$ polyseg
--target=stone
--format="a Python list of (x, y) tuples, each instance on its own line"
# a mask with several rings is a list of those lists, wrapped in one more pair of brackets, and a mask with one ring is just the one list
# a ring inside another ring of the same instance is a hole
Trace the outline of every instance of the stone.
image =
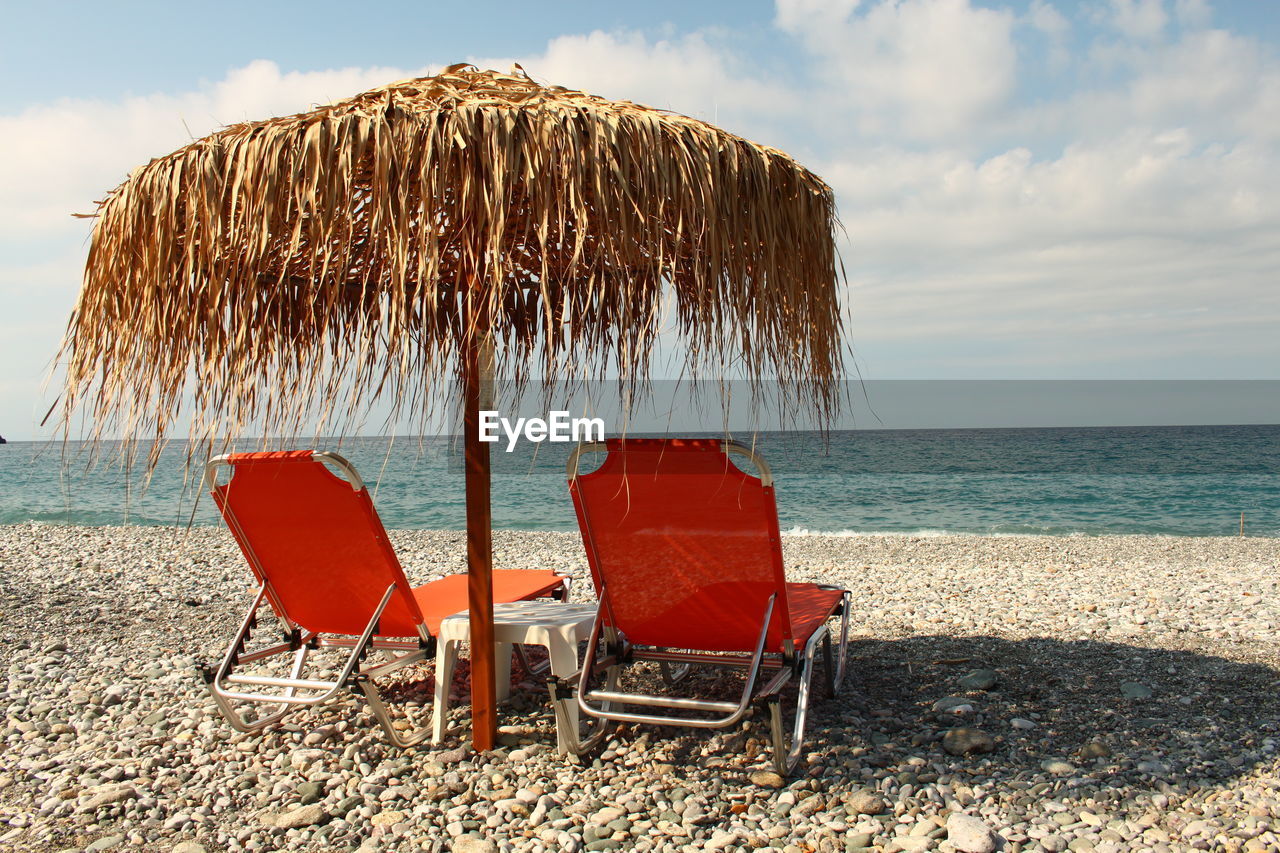
[(84, 848), (87, 853), (96, 853), (110, 849), (119, 845), (126, 841), (126, 836), (119, 834), (112, 834), (100, 838), (89, 844)]
[(1182, 829), (1181, 833), (1184, 838), (1191, 839), (1197, 836), (1204, 834), (1211, 829), (1209, 823), (1203, 820), (1193, 820), (1186, 824)]
[(304, 770), (312, 764), (323, 760), (326, 754), (325, 750), (310, 748), (305, 749), (296, 749), (290, 755), (290, 765), (293, 769), (301, 771)]
[(1041, 762), (1041, 768), (1054, 775), (1070, 775), (1076, 771), (1075, 766), (1065, 760), (1059, 759), (1047, 759)]
[(1061, 853), (1068, 848), (1067, 841), (1060, 836), (1053, 834), (1042, 837), (1039, 842), (1041, 847), (1048, 853)]
[(308, 781), (298, 785), (295, 791), (299, 798), (299, 803), (303, 805), (308, 805), (316, 802), (320, 800), (324, 793), (324, 786), (320, 782)]
[(879, 795), (871, 791), (863, 790), (850, 794), (845, 803), (846, 810), (856, 815), (877, 815), (883, 813), (887, 807), (885, 800)]
[(971, 713), (973, 710), (973, 706), (969, 698), (949, 696), (936, 701), (930, 708), (935, 713)]
[(1131, 681), (1125, 681), (1120, 686), (1121, 693), (1126, 699), (1138, 700), (1151, 698), (1153, 694), (1152, 690), (1148, 687), (1140, 683)]
[(492, 841), (474, 836), (464, 836), (456, 839), (451, 846), (451, 853), (497, 853), (498, 849), (497, 845)]
[(961, 677), (958, 683), (966, 690), (986, 691), (994, 687), (998, 682), (998, 674), (992, 669), (977, 669)]
[(933, 849), (935, 845), (935, 840), (926, 836), (898, 836), (891, 840), (885, 848), (886, 853), (913, 853), (917, 851), (927, 851)]
[(1036, 722), (1023, 718), (1015, 718), (1010, 719), (1010, 725), (1014, 728), (1020, 730), (1030, 730), (1036, 728)]
[(712, 837), (704, 849), (709, 850), (721, 850), (737, 843), (740, 837), (737, 833), (718, 829), (713, 833)]
[(773, 771), (759, 770), (751, 773), (750, 778), (751, 783), (759, 787), (778, 788), (785, 786), (786, 782), (785, 778)]
[(1112, 755), (1112, 751), (1105, 742), (1098, 740), (1093, 740), (1083, 745), (1078, 752), (1079, 757), (1084, 760), (1091, 760), (1108, 757)]
[(992, 752), (995, 747), (995, 742), (992, 736), (981, 730), (972, 728), (958, 728), (947, 731), (942, 741), (944, 750), (949, 754), (957, 756)]
[(275, 827), (288, 829), (315, 825), (323, 822), (328, 817), (320, 804), (311, 804), (302, 806), (276, 816), (274, 823)]
[(138, 798), (138, 794), (135, 788), (129, 785), (109, 785), (90, 790), (90, 799), (77, 810), (84, 812), (91, 812), (105, 806)]
[(313, 747), (322, 743), (333, 735), (336, 731), (333, 726), (323, 726), (309, 733), (304, 737), (303, 742), (304, 746)]
[(996, 834), (980, 819), (957, 812), (951, 812), (946, 821), (947, 839), (959, 853), (992, 853), (997, 849), (998, 841)]
[(591, 818), (592, 822), (602, 826), (625, 816), (626, 812), (624, 810), (614, 807), (605, 807), (596, 812)]
[(335, 814), (340, 816), (345, 815), (354, 809), (358, 808), (364, 803), (364, 798), (358, 795), (354, 795), (343, 799), (337, 805), (334, 810)]
[(205, 846), (193, 841), (187, 841), (177, 844), (172, 848), (171, 853), (207, 853)]
[(393, 809), (387, 809), (373, 815), (370, 819), (370, 823), (375, 826), (390, 826), (404, 821), (406, 816), (404, 811)]

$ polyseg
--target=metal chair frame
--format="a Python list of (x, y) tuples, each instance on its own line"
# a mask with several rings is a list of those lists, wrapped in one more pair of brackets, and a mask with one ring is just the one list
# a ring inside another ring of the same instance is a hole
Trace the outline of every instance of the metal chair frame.
[[(567, 719), (561, 710), (563, 703), (576, 702), (582, 712), (601, 721), (593, 733), (570, 743), (579, 755), (595, 747), (603, 737), (606, 722), (685, 726), (720, 730), (737, 724), (749, 712), (753, 698), (767, 709), (774, 769), (785, 776), (794, 769), (801, 755), (816, 654), (820, 645), (823, 650), (825, 683), (828, 696), (833, 696), (844, 682), (851, 607), (850, 592), (839, 587), (822, 585), (824, 589), (843, 591), (841, 602), (831, 615), (842, 617), (837, 661), (832, 662), (831, 635), (828, 623), (815, 630), (798, 654), (790, 640), (784, 642), (782, 653), (764, 652), (777, 593), (770, 595), (761, 619), (754, 653), (712, 653), (633, 645), (610, 627), (608, 590), (602, 581), (599, 606), (580, 672), (575, 677), (547, 681), (560, 724)], [(736, 702), (619, 692), (616, 686), (621, 667), (635, 661), (658, 662), (663, 681), (674, 687), (695, 664), (746, 670), (743, 689)], [(746, 457), (759, 469), (763, 486), (772, 487), (772, 475), (765, 461), (744, 445), (725, 440), (722, 451)], [(782, 691), (794, 679), (799, 681), (792, 732), (788, 738), (782, 704)], [(580, 445), (571, 455), (567, 467), (570, 482), (578, 476), (579, 458), (583, 453), (605, 451), (608, 446), (599, 442)], [(615, 709), (615, 705), (665, 709), (672, 713), (642, 713)], [(591, 689), (591, 683), (603, 672), (606, 682), (605, 689)], [(710, 718), (689, 716), (689, 712), (719, 714)], [(607, 634), (604, 655), (600, 655), (601, 634)], [(756, 690), (762, 671), (768, 679)]]
[[(245, 651), (257, 622), (257, 613), (271, 593), (269, 583), (264, 581), (218, 669), (202, 668), (206, 683), (217, 706), (232, 727), (241, 732), (252, 732), (277, 722), (293, 709), (328, 702), (347, 689), (365, 698), (371, 711), (391, 742), (397, 747), (406, 748), (426, 740), (430, 733), (430, 725), (424, 726), (403, 735), (397, 729), (373, 679), (434, 657), (435, 641), (423, 626), (419, 627), (421, 635), (418, 641), (374, 639), (379, 619), (397, 587), (390, 585), (359, 638), (322, 636), (313, 632), (305, 633), (285, 620), (285, 642), (250, 651)], [(310, 650), (326, 648), (350, 648), (339, 677), (331, 680), (301, 678)], [(294, 655), (290, 675), (286, 678), (249, 674), (236, 674), (234, 670), (244, 664), (288, 654)], [(252, 720), (237, 711), (234, 702), (250, 702), (281, 706), (279, 710)], [(363, 664), (373, 650), (391, 654), (404, 652), (385, 662), (367, 666)], [(247, 692), (234, 686), (254, 688), (282, 688), (284, 693)]]
[[(329, 702), (346, 689), (363, 698), (393, 745), (404, 748), (418, 744), (432, 735), (430, 723), (404, 734), (397, 731), (375, 679), (413, 664), (435, 659), (436, 640), (424, 624), (417, 624), (418, 637), (410, 639), (375, 638), (382, 613), (398, 590), (396, 584), (390, 584), (359, 637), (309, 633), (289, 619), (258, 558), (233, 513), (223, 514), (244, 549), (260, 587), (218, 668), (201, 667), (204, 679), (220, 712), (238, 732), (257, 731), (282, 719), (292, 709)], [(319, 648), (351, 649), (336, 680), (302, 678), (309, 652)], [(269, 601), (284, 630), (284, 642), (249, 651), (245, 650), (258, 623), (258, 610)], [(294, 655), (288, 678), (234, 672), (244, 664), (288, 654)], [(334, 466), (357, 492), (366, 486), (354, 467), (342, 456), (329, 452), (314, 452), (311, 458)], [(219, 471), (232, 465), (228, 454), (212, 458), (205, 467), (205, 487), (215, 488)], [(235, 702), (266, 703), (280, 709), (252, 720), (236, 710)], [(366, 658), (376, 650), (392, 657), (387, 662), (365, 665)], [(570, 578), (565, 577), (562, 586), (551, 595), (567, 601)], [(284, 692), (272, 693), (237, 688), (275, 688)], [(523, 661), (527, 661), (523, 649), (516, 647)]]

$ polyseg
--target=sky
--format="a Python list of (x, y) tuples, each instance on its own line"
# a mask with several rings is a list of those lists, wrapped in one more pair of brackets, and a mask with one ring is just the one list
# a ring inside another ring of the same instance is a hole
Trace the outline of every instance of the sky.
[(618, 4), (593, 2), (433, 4), (389, 1), (354, 17), (347, 2), (304, 3), (122, 3), (61, 5), (0, 2), (7, 35), (0, 56), (0, 434), (16, 440), (48, 435), (37, 426), (58, 390), (43, 386), (78, 291), (92, 222), (77, 218), (138, 165), (230, 123), (297, 111), (462, 61), (505, 70), (518, 61), (535, 79), (690, 114), (788, 152), (833, 185), (839, 208), (852, 373), (872, 379), (1280, 379), (1280, 4), (1194, 0), (799, 0)]

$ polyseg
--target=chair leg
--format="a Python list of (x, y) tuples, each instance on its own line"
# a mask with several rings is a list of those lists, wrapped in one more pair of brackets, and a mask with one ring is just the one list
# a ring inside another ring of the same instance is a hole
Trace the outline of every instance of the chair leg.
[(845, 590), (842, 600), (842, 615), (837, 662), (834, 677), (832, 681), (832, 692), (839, 690), (843, 683), (846, 669), (849, 628), (851, 617), (851, 594)]
[[(554, 675), (548, 679), (549, 694), (556, 721), (558, 751), (581, 755), (594, 749), (603, 739), (608, 730), (609, 720), (599, 717), (584, 736), (580, 729), (576, 692), (573, 687), (563, 687)], [(610, 692), (616, 690), (620, 666), (610, 666), (606, 672), (606, 687)], [(606, 703), (605, 707), (610, 708), (612, 703)]]
[[(306, 703), (284, 703), (278, 711), (253, 720), (248, 719), (236, 709), (232, 702), (216, 688), (219, 671), (228, 672), (234, 667), (237, 653), (249, 639), (252, 627), (256, 624), (256, 614), (265, 597), (264, 591), (260, 591), (245, 616), (240, 630), (219, 670), (202, 667), (209, 692), (221, 714), (236, 731), (246, 733), (260, 730), (281, 720), (289, 711)], [(296, 650), (289, 680), (298, 680), (305, 664), (309, 650), (305, 645)], [(285, 689), (284, 698), (288, 699), (296, 695), (296, 689), (290, 686)]]
[(675, 686), (687, 676), (690, 672), (692, 667), (687, 663), (673, 666), (666, 661), (659, 661), (659, 668), (661, 677), (664, 683), (668, 686)]
[(823, 639), (822, 644), (824, 685), (826, 689), (826, 697), (830, 699), (835, 697), (836, 692), (835, 675), (832, 656), (832, 645), (829, 633)]
[(395, 746), (401, 748), (408, 748), (424, 741), (432, 734), (434, 726), (423, 726), (403, 735), (395, 728), (389, 712), (376, 686), (368, 675), (361, 674), (354, 678), (355, 686), (364, 697), (368, 704), (372, 713), (383, 729), (389, 741)]
[(811, 636), (798, 663), (801, 670), (791, 735), (787, 737), (780, 692), (767, 696), (770, 714), (770, 726), (775, 770), (781, 775), (789, 775), (798, 763), (804, 747), (804, 738), (816, 653), (819, 641), (826, 645), (830, 639), (828, 629), (824, 626)]
[[(229, 699), (214, 689), (214, 672), (206, 670), (205, 679), (209, 685), (209, 694), (214, 698), (214, 702), (232, 728), (238, 731), (256, 731), (284, 719), (288, 712), (301, 707), (303, 703), (285, 704), (280, 710), (255, 720), (248, 720), (233, 705)], [(303, 647), (293, 654), (293, 666), (288, 677), (296, 681), (302, 674), (302, 667), (307, 661), (307, 646)], [(291, 697), (298, 692), (291, 687), (284, 690), (285, 697)]]
[(782, 696), (776, 694), (768, 698), (773, 759), (773, 764), (776, 772), (783, 776), (788, 776), (796, 767), (804, 747), (804, 732), (806, 726), (811, 672), (806, 672), (801, 679), (790, 733), (788, 733), (783, 707)]

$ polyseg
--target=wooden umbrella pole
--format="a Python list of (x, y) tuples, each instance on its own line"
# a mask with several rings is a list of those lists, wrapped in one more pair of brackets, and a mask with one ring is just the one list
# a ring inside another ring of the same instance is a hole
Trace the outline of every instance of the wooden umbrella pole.
[(478, 751), (492, 749), (496, 744), (497, 725), (492, 580), (491, 494), (489, 444), (480, 441), (480, 410), (492, 406), (493, 343), (489, 328), (487, 305), (480, 302), (463, 359), (464, 409), (464, 440), (466, 492), (468, 579), (473, 746)]

